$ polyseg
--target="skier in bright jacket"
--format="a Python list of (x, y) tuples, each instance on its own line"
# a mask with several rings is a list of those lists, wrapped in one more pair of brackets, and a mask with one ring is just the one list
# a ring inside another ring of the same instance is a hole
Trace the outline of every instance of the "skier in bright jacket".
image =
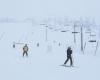
[(28, 47), (26, 43), (25, 46), (23, 48), (23, 58), (26, 53), (26, 56), (28, 56)]

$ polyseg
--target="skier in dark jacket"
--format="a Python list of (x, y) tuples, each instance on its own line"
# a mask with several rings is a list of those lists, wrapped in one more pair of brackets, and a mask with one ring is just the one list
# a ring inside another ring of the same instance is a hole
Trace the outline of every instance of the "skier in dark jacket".
[(15, 44), (13, 44), (13, 48), (15, 48)]
[(37, 43), (37, 47), (39, 47), (39, 43)]
[(13, 48), (15, 48), (15, 42), (13, 42)]
[(23, 58), (26, 53), (26, 56), (28, 56), (28, 47), (26, 43), (25, 46), (23, 48)]
[(72, 52), (71, 47), (68, 47), (67, 52), (67, 58), (65, 62), (64, 63), (65, 66), (66, 64), (70, 59), (70, 66), (73, 66), (72, 56)]

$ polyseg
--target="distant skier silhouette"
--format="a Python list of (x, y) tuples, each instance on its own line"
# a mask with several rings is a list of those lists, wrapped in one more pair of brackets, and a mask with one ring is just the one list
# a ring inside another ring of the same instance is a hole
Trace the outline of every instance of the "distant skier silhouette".
[(15, 42), (13, 42), (13, 48), (15, 48)]
[(23, 58), (26, 53), (26, 56), (28, 56), (28, 47), (26, 43), (25, 46), (23, 48)]
[(37, 47), (39, 47), (39, 43), (37, 43)]
[(15, 48), (15, 44), (13, 44), (13, 48)]
[(65, 66), (66, 64), (70, 59), (70, 66), (73, 66), (72, 56), (72, 52), (71, 47), (68, 47), (67, 52), (67, 58), (65, 62), (64, 63)]
[(61, 46), (61, 45), (60, 41), (58, 45)]

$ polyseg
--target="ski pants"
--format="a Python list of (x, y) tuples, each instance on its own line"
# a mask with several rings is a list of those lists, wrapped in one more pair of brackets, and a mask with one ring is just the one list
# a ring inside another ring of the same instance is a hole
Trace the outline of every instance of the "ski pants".
[(70, 66), (74, 65), (73, 64), (72, 57), (67, 57), (66, 61), (63, 63), (66, 64), (70, 59)]
[(24, 51), (23, 54), (24, 57), (25, 53), (27, 57), (28, 55), (27, 51)]

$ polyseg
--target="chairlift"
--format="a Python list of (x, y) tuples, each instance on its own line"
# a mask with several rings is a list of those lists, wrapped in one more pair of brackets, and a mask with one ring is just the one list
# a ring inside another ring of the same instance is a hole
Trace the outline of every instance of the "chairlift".
[(70, 30), (68, 30), (61, 30), (61, 32), (66, 32)]
[(45, 24), (39, 24), (42, 25), (47, 25)]
[(50, 27), (48, 28), (52, 30), (54, 28)]
[(88, 41), (92, 43), (97, 42), (96, 40), (90, 40)]
[(26, 43), (22, 43), (16, 42), (13, 44), (22, 45), (26, 45), (24, 44), (30, 45)]
[[(98, 49), (99, 41), (93, 40), (89, 40), (90, 43), (96, 43), (96, 47), (94, 55), (96, 55)], [(86, 43), (85, 41), (84, 50), (85, 52)]]
[(87, 29), (87, 31), (91, 31), (91, 29)]
[(17, 44), (25, 44), (23, 43), (14, 43)]
[(76, 34), (74, 33), (80, 33), (78, 32), (72, 32), (72, 33)]
[(88, 31), (86, 32), (84, 33), (92, 33)]
[(67, 24), (65, 25), (63, 26), (71, 26)]
[(95, 34), (91, 34), (90, 36), (97, 36)]
[(97, 43), (96, 46), (95, 52), (94, 55), (96, 55), (99, 43), (98, 41), (94, 40), (89, 40), (89, 42), (93, 43)]
[(64, 31), (60, 31), (63, 32), (68, 32), (66, 31), (62, 30)]
[(53, 31), (59, 31), (61, 29), (56, 29)]

